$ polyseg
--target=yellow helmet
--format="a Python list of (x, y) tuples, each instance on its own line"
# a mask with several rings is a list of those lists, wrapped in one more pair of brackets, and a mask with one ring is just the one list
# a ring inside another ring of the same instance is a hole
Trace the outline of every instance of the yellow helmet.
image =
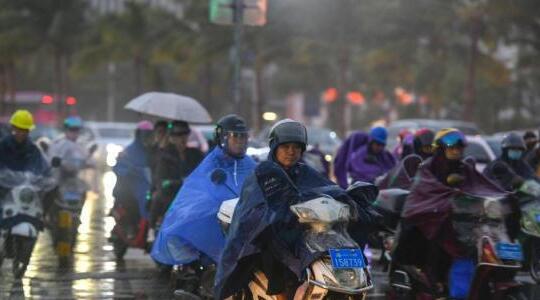
[(10, 123), (11, 125), (18, 128), (27, 130), (31, 130), (35, 128), (33, 117), (31, 113), (27, 110), (18, 110), (11, 116)]
[(438, 147), (451, 147), (456, 145), (460, 145), (464, 147), (468, 144), (465, 136), (460, 130), (453, 128), (445, 128), (437, 132), (433, 141), (433, 147), (437, 148)]

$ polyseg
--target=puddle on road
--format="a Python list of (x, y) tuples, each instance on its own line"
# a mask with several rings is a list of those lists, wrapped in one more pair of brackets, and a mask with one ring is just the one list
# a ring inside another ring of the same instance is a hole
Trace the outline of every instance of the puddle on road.
[(59, 269), (56, 257), (48, 231), (42, 232), (39, 237), (28, 269), (22, 281), (15, 281), (11, 274), (11, 264), (8, 260), (2, 267), (0, 278), (0, 299), (22, 299), (26, 298), (41, 299), (130, 299), (143, 297), (145, 299), (161, 299), (170, 298), (171, 293), (168, 289), (166, 280), (158, 279), (158, 272), (148, 255), (136, 250), (128, 251), (125, 264), (119, 265), (115, 262), (112, 245), (107, 240), (114, 225), (114, 218), (107, 216), (114, 203), (112, 192), (117, 177), (111, 172), (107, 172), (102, 176), (103, 196), (90, 192), (81, 214), (81, 223), (78, 229), (78, 239), (74, 251), (74, 259), (71, 267), (67, 269)]

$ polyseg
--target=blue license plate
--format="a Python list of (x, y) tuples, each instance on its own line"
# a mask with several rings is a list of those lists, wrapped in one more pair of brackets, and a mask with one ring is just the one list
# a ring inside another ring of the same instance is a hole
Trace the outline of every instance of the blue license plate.
[(520, 244), (506, 243), (497, 243), (496, 246), (496, 251), (499, 258), (505, 260), (509, 260), (522, 261), (523, 259), (523, 254), (522, 249)]
[(361, 250), (359, 249), (330, 249), (329, 252), (331, 259), (333, 267), (338, 269), (351, 268), (365, 268), (366, 266), (365, 260)]
[(535, 218), (536, 220), (536, 222), (540, 222), (540, 214), (536, 214)]

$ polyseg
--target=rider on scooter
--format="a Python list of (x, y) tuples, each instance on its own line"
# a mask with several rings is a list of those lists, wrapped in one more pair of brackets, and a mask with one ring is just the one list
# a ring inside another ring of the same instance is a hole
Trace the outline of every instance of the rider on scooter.
[[(150, 173), (150, 150), (152, 145), (153, 135), (153, 126), (151, 122), (147, 121), (142, 121), (138, 123), (135, 135), (135, 140), (119, 155), (117, 163), (113, 170), (117, 177), (117, 182), (113, 191), (115, 202), (112, 213), (121, 229), (115, 226), (112, 237), (113, 241), (118, 243), (122, 242), (126, 247), (127, 245), (142, 248), (146, 248), (146, 236), (148, 225), (148, 213), (146, 207), (147, 195), (150, 189), (151, 178)], [(122, 250), (117, 253), (117, 259), (121, 259), (123, 255)], [(114, 241), (114, 239), (121, 239), (121, 241)]]
[(12, 116), (10, 120), (11, 129), (11, 134), (0, 142), (0, 168), (4, 167), (16, 171), (29, 171), (36, 174), (45, 174), (49, 172), (49, 165), (39, 149), (29, 138), (29, 132), (35, 128), (33, 117), (29, 111), (25, 110), (17, 110)]
[(522, 184), (524, 180), (531, 179), (537, 179), (535, 172), (525, 160), (526, 145), (522, 137), (516, 133), (511, 133), (504, 137), (501, 144), (502, 152), (501, 156), (486, 166), (484, 174), (495, 181), (503, 188), (508, 191), (511, 191)]
[(217, 145), (205, 158), (201, 163), (186, 179), (170, 208), (165, 216), (163, 224), (154, 244), (151, 254), (153, 258), (161, 263), (169, 265), (185, 265), (194, 262), (204, 265), (218, 262), (225, 243), (224, 237), (217, 220), (216, 215), (223, 201), (239, 197), (241, 188), (245, 179), (255, 168), (255, 163), (251, 157), (246, 155), (249, 128), (244, 120), (236, 115), (227, 115), (217, 122), (215, 132), (215, 138)]
[(268, 159), (257, 166), (254, 173), (245, 181), (229, 232), (223, 253), (220, 259), (216, 276), (215, 299), (223, 299), (239, 292), (247, 286), (257, 268), (263, 272), (269, 280), (267, 294), (276, 295), (278, 299), (286, 299), (291, 296), (299, 285), (299, 277), (306, 267), (302, 265), (309, 262), (309, 259), (293, 251), (301, 233), (297, 220), (289, 209), (289, 205), (301, 202), (304, 196), (315, 190), (333, 196), (336, 200), (345, 202), (350, 205), (354, 219), (358, 222), (355, 227), (357, 231), (365, 230), (367, 225), (371, 225), (372, 218), (358, 203), (354, 201), (340, 188), (313, 169), (300, 161), (307, 144), (307, 132), (305, 126), (298, 122), (288, 119), (276, 123), (270, 131), (269, 140), (270, 151)]
[[(398, 238), (398, 245), (394, 252), (394, 263), (403, 266), (411, 265), (420, 267), (433, 284), (435, 289), (440, 291), (453, 258), (463, 257), (466, 251), (462, 248), (452, 227), (450, 218), (452, 206), (451, 200), (458, 195), (465, 194), (482, 197), (487, 196), (504, 195), (503, 191), (479, 172), (471, 165), (463, 161), (464, 148), (468, 145), (465, 136), (457, 129), (450, 128), (441, 130), (436, 134), (433, 145), (435, 149), (433, 157), (421, 164), (402, 212), (402, 230)], [(418, 256), (417, 253), (428, 253), (423, 256)]]

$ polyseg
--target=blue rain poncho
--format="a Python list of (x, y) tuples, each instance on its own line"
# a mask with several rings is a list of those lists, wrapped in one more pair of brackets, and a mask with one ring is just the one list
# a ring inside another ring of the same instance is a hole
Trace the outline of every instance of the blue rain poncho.
[(138, 205), (140, 217), (148, 219), (148, 213), (146, 209), (146, 196), (150, 188), (150, 183), (151, 179), (148, 154), (140, 140), (137, 139), (128, 146), (118, 158), (117, 164), (113, 167), (113, 171), (118, 178), (117, 185), (115, 188), (115, 194), (125, 192), (129, 195), (114, 195), (118, 197), (124, 196), (128, 199), (136, 199)]
[(216, 262), (218, 261), (225, 243), (224, 237), (217, 219), (218, 210), (223, 201), (239, 197), (240, 191), (244, 180), (251, 174), (255, 167), (255, 163), (249, 155), (241, 159), (234, 159), (226, 155), (221, 148), (217, 147), (209, 153), (201, 163), (190, 175), (185, 181), (166, 214), (164, 221), (152, 249), (151, 256), (156, 260), (166, 265), (184, 264), (194, 261), (202, 257), (207, 257)]

